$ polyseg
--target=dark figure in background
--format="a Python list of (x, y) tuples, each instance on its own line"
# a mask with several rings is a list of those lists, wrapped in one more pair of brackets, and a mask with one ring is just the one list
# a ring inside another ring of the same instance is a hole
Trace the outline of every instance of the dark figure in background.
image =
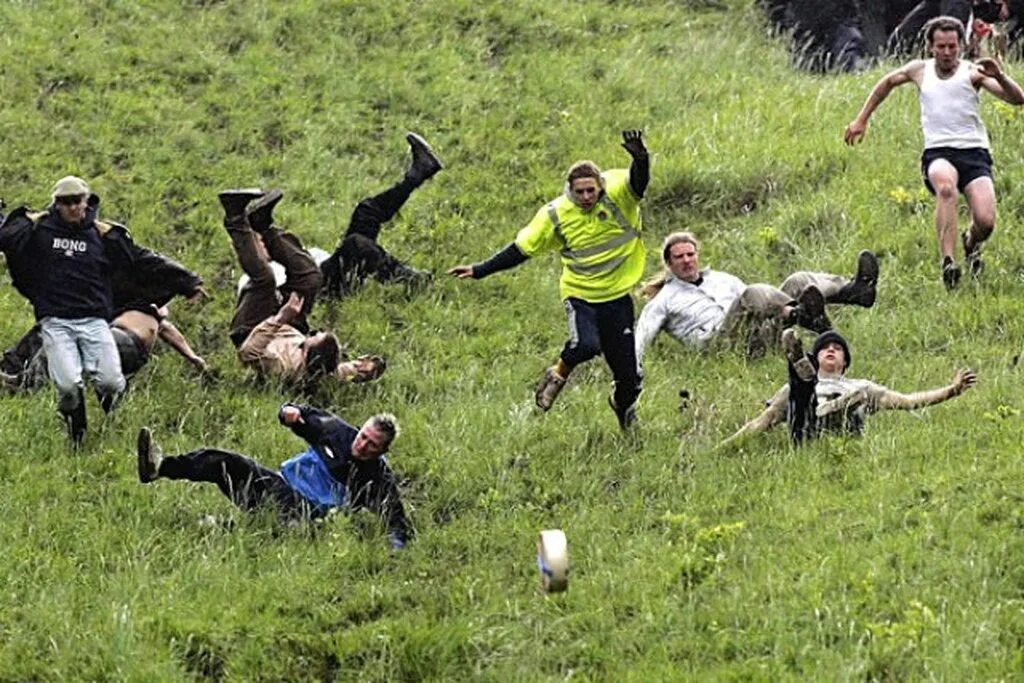
[(758, 0), (767, 15), (770, 23), (778, 30), (790, 34), (794, 66), (816, 72), (837, 71), (854, 71), (866, 68), (874, 52), (874, 47), (866, 42), (862, 32), (857, 3), (852, 0)]
[(285, 403), (278, 412), (279, 421), (308, 443), (306, 450), (283, 463), (279, 471), (270, 470), (247, 456), (221, 449), (201, 448), (179, 456), (164, 456), (147, 428), (143, 426), (138, 435), (137, 454), (139, 480), (145, 484), (161, 478), (214, 483), (236, 505), (244, 510), (255, 510), (268, 504), (275, 505), (280, 518), (285, 521), (316, 519), (338, 509), (356, 510), (365, 508), (377, 513), (387, 525), (389, 543), (396, 550), (404, 548), (411, 534), (396, 481), (384, 455), (400, 431), (395, 416), (385, 413), (372, 416), (358, 429), (331, 413), (312, 407)]
[(951, 16), (957, 18), (965, 26), (969, 26), (972, 12), (972, 0), (922, 0), (909, 11), (891, 33), (888, 40), (887, 53), (893, 55), (906, 57), (915, 53), (922, 44), (921, 33), (926, 23), (933, 18), (940, 16)]

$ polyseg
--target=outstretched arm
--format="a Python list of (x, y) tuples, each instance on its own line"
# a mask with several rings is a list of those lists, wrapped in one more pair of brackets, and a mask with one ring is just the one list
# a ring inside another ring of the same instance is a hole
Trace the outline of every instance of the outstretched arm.
[(655, 297), (643, 307), (634, 330), (636, 359), (638, 364), (642, 364), (645, 349), (664, 326), (667, 316), (667, 309), (664, 297)]
[(883, 410), (888, 409), (909, 410), (941, 403), (962, 394), (976, 383), (976, 373), (969, 369), (960, 369), (955, 375), (951, 384), (940, 388), (907, 394), (903, 394), (889, 390), (881, 394), (877, 400), (878, 409)]
[(191, 347), (188, 341), (176, 326), (167, 319), (160, 320), (158, 332), (160, 339), (167, 343), (176, 351), (199, 370), (204, 372), (210, 370), (205, 360), (197, 354)]
[(981, 58), (976, 63), (978, 80), (976, 84), (1009, 104), (1019, 106), (1024, 104), (1024, 89), (1005, 73), (999, 63), (991, 58)]
[(776, 392), (763, 412), (748, 422), (735, 433), (719, 445), (719, 449), (737, 444), (744, 440), (750, 435), (767, 431), (785, 419), (785, 408), (789, 395), (789, 385), (787, 384)]
[(497, 272), (515, 267), (529, 259), (513, 242), (486, 260), (477, 264), (456, 266), (448, 270), (448, 274), (461, 279), (480, 279)]
[(847, 145), (852, 145), (861, 140), (865, 136), (869, 118), (877, 108), (886, 98), (894, 88), (914, 81), (915, 74), (923, 68), (923, 62), (918, 60), (909, 63), (900, 68), (889, 73), (880, 79), (873, 88), (857, 116), (847, 127), (844, 134), (844, 140)]

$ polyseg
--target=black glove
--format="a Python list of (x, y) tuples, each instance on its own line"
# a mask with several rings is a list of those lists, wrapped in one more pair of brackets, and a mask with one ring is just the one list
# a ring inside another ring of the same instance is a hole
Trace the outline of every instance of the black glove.
[(642, 159), (648, 157), (648, 151), (642, 139), (643, 134), (643, 130), (626, 130), (622, 132), (623, 141), (622, 146), (634, 159)]

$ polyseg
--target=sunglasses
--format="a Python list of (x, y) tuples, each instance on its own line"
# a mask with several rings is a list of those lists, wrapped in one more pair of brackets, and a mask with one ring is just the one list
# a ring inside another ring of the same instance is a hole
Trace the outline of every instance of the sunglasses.
[(76, 195), (57, 197), (54, 200), (59, 204), (65, 206), (73, 206), (82, 203), (86, 200), (86, 195), (82, 194), (83, 195)]

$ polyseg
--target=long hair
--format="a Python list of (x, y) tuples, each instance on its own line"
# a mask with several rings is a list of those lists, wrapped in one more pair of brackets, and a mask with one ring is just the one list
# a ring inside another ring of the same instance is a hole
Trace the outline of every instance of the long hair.
[(688, 231), (671, 232), (665, 239), (662, 248), (662, 257), (664, 265), (662, 272), (643, 283), (641, 291), (645, 299), (650, 300), (659, 293), (666, 283), (671, 275), (669, 267), (672, 247), (680, 243), (687, 243), (693, 245), (698, 252), (700, 248), (699, 241), (694, 234)]

